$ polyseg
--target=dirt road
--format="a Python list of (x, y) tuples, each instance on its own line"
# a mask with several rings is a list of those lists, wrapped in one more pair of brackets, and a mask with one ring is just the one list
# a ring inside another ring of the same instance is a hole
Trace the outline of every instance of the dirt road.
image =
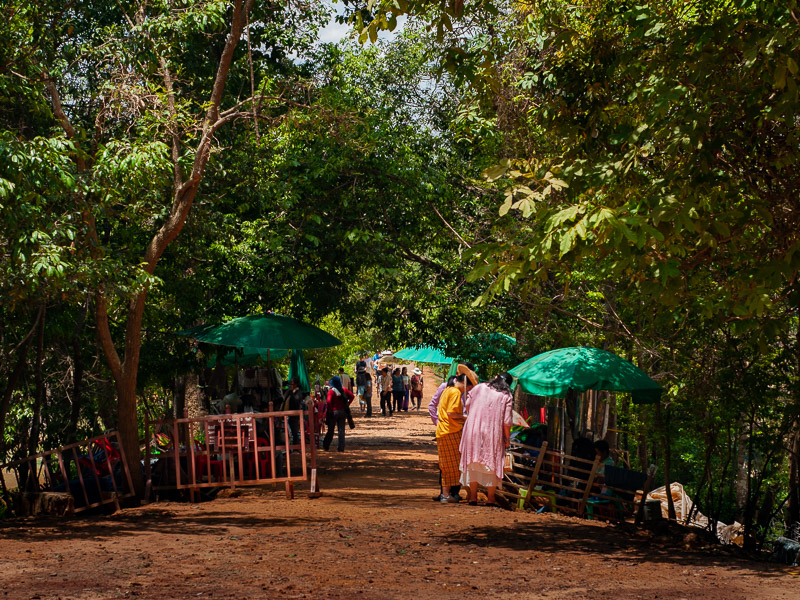
[(61, 521), (0, 523), (0, 598), (52, 600), (130, 598), (162, 599), (207, 598), (303, 598), (360, 599), (415, 598), (597, 599), (671, 598), (800, 599), (799, 569), (737, 558), (719, 549), (686, 548), (682, 542), (666, 541), (646, 532), (559, 516), (516, 513), (481, 506), (443, 505), (430, 501), (436, 491), (435, 450), (430, 423), (425, 412), (366, 420), (355, 410), (357, 428), (348, 433), (346, 453), (322, 452), (319, 461), (323, 498), (307, 499), (307, 488), (298, 487), (296, 500), (286, 500), (282, 487), (242, 491), (240, 495), (197, 504), (165, 502), (112, 514)]

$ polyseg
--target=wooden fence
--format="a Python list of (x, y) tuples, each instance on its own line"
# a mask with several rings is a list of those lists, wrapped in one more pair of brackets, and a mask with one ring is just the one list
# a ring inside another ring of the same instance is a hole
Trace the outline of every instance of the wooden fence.
[[(145, 454), (145, 474), (148, 497), (151, 490), (188, 489), (192, 495), (200, 488), (241, 486), (285, 482), (287, 495), (293, 498), (293, 482), (308, 479), (309, 469), (316, 469), (316, 454), (313, 418), (310, 429), (305, 419), (309, 412), (299, 410), (272, 412), (215, 415), (194, 418), (146, 420), (146, 440), (162, 440), (162, 448), (152, 441), (147, 444)], [(290, 433), (291, 419), (296, 419), (299, 433), (299, 443), (293, 444)]]
[(606, 466), (604, 476), (599, 475), (601, 463), (598, 457), (591, 461), (549, 449), (545, 441), (540, 449), (512, 441), (510, 452), (513, 458), (511, 471), (505, 473), (502, 488), (496, 492), (514, 506), (523, 509), (535, 506), (578, 516), (599, 517), (615, 520), (622, 520), (636, 513), (639, 522), (646, 497), (651, 488), (654, 472), (652, 466), (647, 475), (628, 469)]
[(78, 512), (112, 503), (119, 509), (119, 501), (134, 496), (133, 484), (116, 430), (100, 436), (67, 445), (0, 466), (0, 470), (11, 474), (13, 483), (9, 484), (5, 477), (0, 477), (4, 496), (10, 497), (14, 494), (66, 493), (72, 496), (74, 503), (67, 512)]

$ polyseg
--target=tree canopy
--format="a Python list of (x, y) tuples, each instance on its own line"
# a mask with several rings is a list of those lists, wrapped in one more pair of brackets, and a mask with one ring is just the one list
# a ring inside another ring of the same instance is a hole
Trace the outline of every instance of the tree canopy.
[[(0, 31), (0, 420), (4, 452), (18, 456), (108, 427), (119, 426), (134, 458), (138, 449), (137, 419), (151, 395), (168, 396), (179, 377), (202, 366), (194, 348), (173, 331), (269, 309), (326, 325), (348, 337), (344, 350), (317, 358), (324, 369), (366, 344), (445, 344), (450, 354), (466, 350), (472, 335), (499, 332), (516, 336), (521, 359), (555, 347), (582, 344), (608, 348), (644, 367), (668, 390), (658, 410), (637, 409), (621, 398), (615, 417), (637, 440), (636, 465), (663, 464), (662, 478), (685, 481), (712, 518), (741, 519), (751, 540), (766, 537), (771, 519), (787, 506), (786, 521), (800, 520), (800, 354), (798, 313), (798, 77), (800, 13), (796, 1), (613, 2), (410, 0), (342, 0), (339, 19), (352, 25), (356, 38), (329, 45), (315, 43), (318, 31), (332, 16), (317, 4), (227, 1), (94, 3), (53, 1), (5, 3)], [(400, 16), (407, 16), (402, 32), (379, 40), (380, 30), (397, 30)]]

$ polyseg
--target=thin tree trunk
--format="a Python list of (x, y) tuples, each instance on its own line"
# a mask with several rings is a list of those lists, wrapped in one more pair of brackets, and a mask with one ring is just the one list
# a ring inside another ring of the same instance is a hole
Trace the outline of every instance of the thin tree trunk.
[(18, 353), (17, 361), (8, 379), (0, 405), (0, 459), (4, 458), (7, 450), (5, 444), (5, 431), (6, 419), (11, 403), (16, 385), (23, 373), (27, 362), (27, 353), (28, 343), (27, 341), (18, 349)]
[[(796, 415), (792, 421), (792, 426), (789, 438), (789, 484), (787, 510), (788, 526), (800, 521), (800, 419)], [(799, 320), (796, 332), (795, 346), (796, 364), (795, 383), (793, 391), (795, 407), (800, 407), (800, 322)]]
[(7, 415), (10, 408), (15, 388), (23, 373), (27, 362), (27, 353), (29, 344), (34, 334), (38, 330), (40, 318), (42, 319), (44, 311), (44, 304), (42, 304), (37, 312), (36, 316), (28, 334), (22, 339), (14, 350), (17, 354), (17, 359), (14, 367), (7, 379), (7, 383), (0, 401), (0, 458), (4, 457), (7, 450), (4, 435)]
[(668, 506), (668, 518), (672, 520), (676, 520), (676, 513), (671, 491), (670, 466), (671, 468), (671, 442), (668, 429), (669, 427), (669, 410), (667, 407), (667, 416), (666, 420), (662, 419), (662, 412), (660, 402), (656, 406), (657, 421), (661, 430), (661, 439), (664, 455), (664, 474), (665, 484)]
[[(221, 114), (220, 110), (229, 71), (235, 49), (241, 37), (247, 17), (255, 0), (234, 0), (231, 28), (219, 61), (208, 106), (189, 179), (183, 183), (178, 158), (179, 140), (173, 130), (174, 189), (173, 204), (167, 217), (146, 248), (142, 262), (144, 271), (152, 275), (167, 246), (179, 235), (188, 216), (210, 157), (215, 132), (234, 117), (236, 112)], [(107, 300), (104, 289), (100, 289), (95, 298), (98, 333), (101, 345), (114, 379), (118, 397), (118, 427), (121, 441), (133, 480), (135, 491), (140, 498), (144, 498), (145, 484), (140, 463), (141, 458), (137, 414), (136, 386), (141, 346), (142, 320), (147, 294), (146, 290), (133, 297), (128, 304), (124, 345), (124, 354), (120, 358), (110, 332)], [(163, 58), (159, 57), (167, 91), (169, 106), (174, 102), (170, 73)], [(89, 215), (87, 224), (92, 237), (96, 239), (94, 224)]]
[[(36, 357), (34, 368), (35, 387), (33, 409), (31, 420), (31, 425), (27, 443), (27, 452), (29, 456), (38, 453), (41, 425), (41, 416), (45, 393), (43, 372), (44, 346), (45, 314), (43, 311), (39, 324), (39, 330), (37, 338)], [(26, 473), (26, 483), (24, 487), (30, 491), (38, 491), (38, 486), (36, 480), (36, 473), (34, 469)]]
[(646, 472), (648, 468), (649, 464), (648, 455), (647, 440), (646, 436), (643, 434), (638, 437), (637, 443), (637, 453), (639, 460), (641, 471)]
[(77, 442), (77, 428), (82, 402), (84, 364), (81, 339), (87, 317), (91, 299), (87, 297), (82, 310), (79, 315), (73, 335), (72, 345), (74, 366), (73, 371), (73, 389), (71, 410), (67, 433), (67, 442), (72, 443)]
[(800, 522), (800, 421), (794, 418), (790, 440), (789, 473), (789, 484), (787, 510), (787, 515), (788, 525), (798, 522)]

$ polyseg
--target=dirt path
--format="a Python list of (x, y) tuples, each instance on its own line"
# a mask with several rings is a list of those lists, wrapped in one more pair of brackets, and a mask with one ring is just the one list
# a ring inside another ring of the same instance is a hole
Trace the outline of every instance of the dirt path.
[(357, 428), (348, 433), (346, 453), (322, 453), (319, 461), (323, 498), (307, 499), (307, 488), (298, 487), (296, 500), (287, 501), (281, 489), (257, 489), (199, 504), (163, 502), (110, 515), (49, 522), (32, 521), (0, 524), (0, 598), (51, 600), (129, 598), (313, 598), (352, 599), (497, 597), (511, 599), (639, 598), (794, 599), (800, 597), (799, 569), (739, 559), (723, 551), (694, 549), (664, 543), (648, 533), (559, 516), (507, 512), (497, 509), (433, 503), (430, 497), (436, 492), (435, 449), (426, 412), (366, 420), (355, 410)]

